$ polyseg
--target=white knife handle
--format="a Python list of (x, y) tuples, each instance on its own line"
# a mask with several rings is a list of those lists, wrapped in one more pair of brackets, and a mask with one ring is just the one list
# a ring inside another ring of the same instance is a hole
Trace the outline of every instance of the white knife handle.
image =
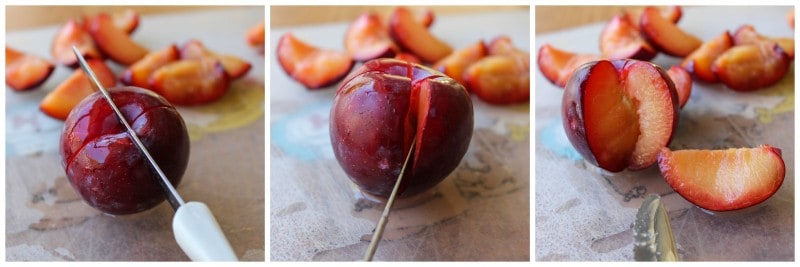
[(192, 261), (236, 261), (238, 260), (233, 250), (210, 210), (205, 204), (198, 202), (188, 202), (179, 207), (174, 216), (173, 221), (173, 230), (177, 243)]

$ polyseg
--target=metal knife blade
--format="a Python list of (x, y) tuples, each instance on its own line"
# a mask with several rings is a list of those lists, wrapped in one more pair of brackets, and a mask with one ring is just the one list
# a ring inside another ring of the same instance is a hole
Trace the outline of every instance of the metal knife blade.
[(633, 228), (634, 234), (634, 259), (637, 261), (680, 261), (678, 252), (666, 209), (663, 204), (659, 195), (655, 194), (651, 194), (645, 200), (637, 213)]
[(380, 243), (385, 227), (388, 222), (388, 218), (395, 199), (398, 193), (401, 182), (415, 146), (416, 136), (412, 140), (408, 154), (407, 154), (393, 189), (388, 199), (381, 217), (378, 222), (370, 243), (363, 259), (365, 261), (372, 261), (375, 252), (379, 243)]

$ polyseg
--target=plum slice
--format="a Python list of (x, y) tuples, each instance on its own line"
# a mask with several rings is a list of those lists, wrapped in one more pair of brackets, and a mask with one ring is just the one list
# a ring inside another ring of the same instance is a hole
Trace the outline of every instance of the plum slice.
[(452, 47), (439, 39), (432, 34), (423, 23), (414, 18), (408, 9), (400, 7), (395, 9), (390, 19), (389, 26), (389, 31), (392, 38), (396, 41), (398, 45), (416, 55), (425, 62), (435, 62), (449, 55), (452, 51)]
[(551, 82), (560, 88), (564, 88), (574, 70), (583, 64), (602, 59), (601, 55), (587, 54), (580, 54), (566, 51), (556, 48), (549, 44), (544, 44), (539, 50), (537, 61), (537, 63), (542, 74)]
[(672, 66), (667, 72), (668, 75), (672, 80), (675, 85), (675, 87), (678, 97), (679, 103), (679, 107), (683, 108), (685, 104), (688, 100), (691, 94), (692, 90), (692, 81), (690, 75), (687, 70), (679, 66)]
[(22, 52), (6, 46), (5, 50), (6, 54), (5, 75), (7, 85), (12, 89), (16, 91), (23, 91), (38, 87), (40, 85), (50, 77), (55, 67), (52, 63), (38, 56)]
[(134, 63), (145, 56), (149, 53), (148, 49), (133, 41), (125, 30), (118, 28), (110, 15), (103, 13), (93, 18), (87, 22), (87, 27), (90, 34), (101, 51), (112, 60), (123, 65), (129, 65)]
[(467, 67), (463, 74), (465, 86), (483, 100), (491, 104), (502, 105), (521, 103), (528, 102), (530, 97), (530, 56), (528, 52), (516, 48), (512, 43), (510, 37), (506, 36), (499, 36), (491, 41), (488, 47), (488, 56), (479, 59)]
[(741, 209), (755, 205), (764, 201), (774, 194), (780, 188), (785, 176), (785, 166), (780, 149), (766, 145), (762, 145), (754, 148), (742, 148), (719, 150), (684, 150), (672, 151), (667, 148), (662, 148), (658, 159), (660, 171), (667, 182), (672, 188), (687, 200), (702, 208), (717, 211), (727, 211)]
[(216, 53), (208, 49), (199, 40), (193, 39), (183, 45), (180, 50), (180, 59), (194, 59), (211, 58), (219, 60), (230, 79), (234, 80), (242, 77), (246, 75), (252, 67), (250, 63), (243, 59), (233, 55), (221, 54)]
[(142, 59), (131, 65), (123, 72), (120, 79), (123, 84), (146, 88), (150, 88), (149, 77), (150, 79), (151, 74), (161, 67), (175, 61), (179, 60), (180, 54), (176, 46), (173, 44), (164, 49), (150, 53)]
[(390, 194), (412, 142), (416, 140), (413, 154), (402, 183), (400, 197), (412, 196), (433, 187), (455, 169), (468, 148), (473, 129), (473, 112), (470, 97), (464, 88), (454, 80), (430, 68), (400, 60), (384, 58), (368, 61), (346, 79), (338, 89), (331, 111), (330, 131), (334, 152), (339, 163), (354, 183), (366, 193), (385, 198)]
[(697, 37), (686, 32), (681, 29), (671, 21), (661, 15), (658, 9), (654, 7), (646, 7), (640, 19), (640, 29), (646, 40), (658, 50), (672, 56), (683, 57), (687, 56), (702, 44), (702, 41)]
[(302, 41), (297, 38), (291, 33), (286, 33), (280, 39), (277, 46), (277, 58), (283, 70), (293, 79), (299, 82), (309, 89), (317, 89), (329, 86), (338, 82), (347, 75), (354, 65), (354, 61), (352, 57), (345, 53), (331, 50), (327, 50), (316, 47)]
[(139, 13), (132, 9), (125, 9), (125, 10), (118, 12), (113, 13), (110, 15), (113, 22), (114, 26), (120, 29), (129, 35), (133, 33), (137, 28), (139, 24)]
[(71, 46), (76, 46), (83, 56), (88, 59), (101, 59), (102, 55), (96, 46), (91, 36), (84, 26), (71, 18), (57, 33), (51, 48), (51, 52), (56, 62), (75, 69), (78, 65), (77, 60)]
[(213, 58), (204, 58), (195, 60), (182, 60), (169, 63), (153, 72), (149, 80), (150, 88), (165, 98), (171, 103), (178, 105), (196, 105), (210, 103), (222, 97), (228, 90), (230, 80), (221, 63), (217, 60)]
[(392, 41), (387, 28), (383, 23), (381, 19), (377, 14), (369, 13), (364, 13), (355, 20), (348, 28), (345, 34), (345, 47), (348, 53), (357, 61), (366, 61), (377, 58), (386, 57), (392, 57), (399, 49), (396, 44)]
[(483, 41), (478, 41), (466, 47), (455, 51), (446, 57), (442, 59), (432, 66), (432, 67), (454, 79), (469, 89), (464, 79), (464, 73), (468, 66), (485, 57), (488, 53), (487, 48)]
[[(682, 16), (682, 8), (679, 6), (657, 6), (656, 9), (658, 9), (663, 17), (674, 24), (677, 24)], [(624, 12), (624, 18), (634, 25), (639, 25), (641, 16), (643, 12), (643, 9), (626, 9)]]
[(744, 25), (737, 29), (732, 38), (735, 45), (756, 44), (762, 42), (775, 42), (788, 54), (791, 59), (794, 59), (794, 39), (790, 38), (785, 38), (781, 37), (777, 38), (772, 38), (764, 36), (758, 33), (752, 25)]
[[(72, 109), (76, 106), (86, 97), (96, 91), (89, 79), (81, 69), (76, 69), (70, 76), (44, 97), (40, 103), (40, 110), (44, 113), (51, 117), (62, 120), (66, 119)], [(87, 63), (97, 76), (101, 84), (107, 88), (112, 87), (116, 84), (116, 77), (112, 71), (102, 60), (94, 59), (88, 59)]]
[(261, 22), (251, 27), (246, 33), (245, 38), (248, 44), (252, 47), (257, 48), (262, 55), (264, 53), (265, 39), (265, 21), (261, 21)]
[(498, 105), (504, 105), (528, 102), (530, 98), (530, 84), (529, 67), (523, 58), (508, 56), (491, 55), (483, 58), (468, 67), (464, 73), (466, 85), (480, 98), (488, 103)]
[(787, 73), (791, 63), (791, 59), (776, 42), (760, 42), (755, 44), (737, 45), (727, 50), (716, 58), (711, 67), (712, 70), (723, 84), (736, 91), (753, 91), (773, 85), (782, 79)]
[(712, 70), (711, 67), (716, 58), (734, 45), (733, 40), (729, 32), (725, 31), (724, 33), (710, 40), (705, 42), (698, 48), (690, 54), (679, 64), (688, 71), (694, 74), (694, 76), (700, 80), (707, 82), (716, 82), (719, 80)]
[(606, 26), (601, 34), (600, 41), (600, 49), (604, 57), (611, 59), (624, 59), (629, 58), (643, 60), (651, 60), (657, 55), (657, 51), (648, 43), (645, 40), (641, 35), (637, 24), (634, 24), (621, 16), (614, 16), (610, 22)]

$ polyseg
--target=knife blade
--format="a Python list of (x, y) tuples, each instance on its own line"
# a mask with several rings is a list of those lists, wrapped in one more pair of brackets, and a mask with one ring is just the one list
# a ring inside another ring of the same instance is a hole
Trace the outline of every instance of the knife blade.
[(679, 256), (666, 208), (663, 204), (659, 195), (655, 194), (651, 194), (646, 199), (638, 211), (633, 225), (634, 237), (634, 259), (637, 261), (680, 261)]
[(415, 146), (416, 136), (412, 140), (409, 150), (392, 191), (387, 201), (382, 214), (378, 221), (369, 245), (363, 259), (365, 261), (372, 261), (375, 252), (381, 240), (385, 227), (388, 222), (388, 218), (397, 195), (407, 166), (409, 162)]

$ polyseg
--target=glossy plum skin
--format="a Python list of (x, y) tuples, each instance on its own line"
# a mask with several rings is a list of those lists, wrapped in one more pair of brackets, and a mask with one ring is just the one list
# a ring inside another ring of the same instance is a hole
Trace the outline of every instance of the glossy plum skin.
[[(165, 199), (156, 173), (149, 165), (146, 158), (137, 148), (100, 92), (95, 92), (74, 108), (66, 119), (60, 142), (60, 155), (69, 181), (88, 204), (108, 214), (119, 215), (137, 213), (154, 207)], [(111, 97), (145, 146), (175, 187), (180, 182), (188, 163), (190, 147), (187, 130), (183, 120), (174, 107), (161, 97), (151, 91), (136, 87), (117, 87), (109, 89)]]
[(408, 197), (426, 191), (440, 182), (457, 167), (469, 147), (473, 129), (473, 109), (471, 99), (465, 88), (454, 80), (435, 70), (408, 62), (394, 59), (378, 59), (367, 62), (347, 77), (338, 89), (330, 114), (330, 135), (334, 153), (339, 163), (350, 178), (364, 192), (379, 197), (386, 198), (390, 195), (412, 142), (416, 138), (414, 150), (400, 187), (399, 197)]

